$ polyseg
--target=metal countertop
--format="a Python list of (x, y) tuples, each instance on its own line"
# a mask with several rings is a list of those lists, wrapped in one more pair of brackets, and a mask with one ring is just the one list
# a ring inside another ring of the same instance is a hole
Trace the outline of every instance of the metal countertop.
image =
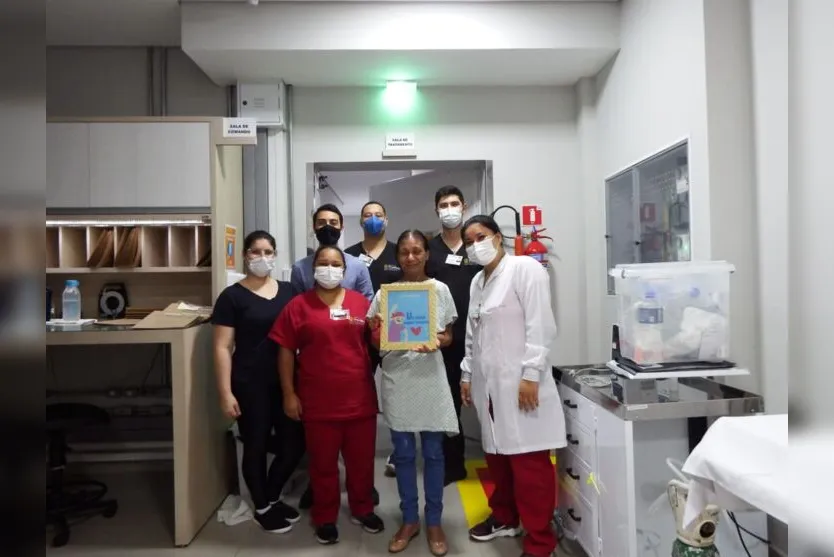
[[(631, 379), (618, 376), (606, 368), (604, 364), (553, 366), (554, 379), (562, 386), (562, 398), (566, 397), (565, 387), (581, 395), (607, 411), (626, 421), (635, 421), (748, 415), (764, 412), (764, 401), (762, 396), (728, 386), (709, 378)], [(580, 383), (573, 374), (578, 371), (592, 369), (583, 374), (612, 379), (608, 386), (597, 388)]]

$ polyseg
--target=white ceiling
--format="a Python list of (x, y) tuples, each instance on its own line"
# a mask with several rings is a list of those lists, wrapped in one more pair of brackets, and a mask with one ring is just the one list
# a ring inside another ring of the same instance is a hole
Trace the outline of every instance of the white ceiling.
[[(201, 50), (199, 44), (186, 52), (212, 80), (219, 84), (230, 84), (240, 81), (273, 81), (277, 79), (299, 86), (350, 86), (377, 85), (391, 79), (416, 79), (422, 86), (443, 85), (571, 85), (582, 76), (596, 74), (612, 56), (612, 51), (591, 48), (535, 50), (409, 50), (397, 51), (361, 50), (259, 50), (255, 51), (215, 49)], [(181, 42), (181, 21), (180, 2), (194, 4), (195, 0), (46, 0), (47, 16), (47, 44), (54, 46), (179, 46)], [(571, 2), (593, 2), (598, 0), (546, 0), (546, 3)], [(246, 0), (200, 0), (212, 3), (223, 1), (246, 4)], [(402, 3), (410, 0), (370, 0)], [(454, 0), (424, 0), (424, 2), (449, 2)], [(504, 2), (520, 3), (527, 0), (500, 0)], [(260, 0), (264, 3), (286, 0)], [(497, 0), (473, 0), (477, 2), (492, 2)], [(395, 75), (391, 72), (403, 72), (409, 75)], [(304, 2), (317, 2), (321, 0), (297, 0)], [(330, 0), (344, 3), (352, 0)], [(608, 4), (616, 0), (600, 0)]]
[[(180, 2), (193, 4), (199, 2), (235, 2), (245, 4), (247, 0), (46, 0), (46, 39), (48, 45), (69, 46), (178, 46), (180, 42)], [(619, 0), (542, 0), (546, 2), (615, 2)], [(467, 0), (477, 2), (523, 2), (529, 0)], [(356, 0), (294, 0), (298, 2), (318, 2), (325, 1), (350, 2)], [(380, 2), (408, 2), (414, 0), (364, 0)], [(457, 0), (421, 0), (425, 2), (452, 2)], [(260, 0), (264, 2), (280, 2), (293, 0)]]
[(188, 51), (191, 57), (213, 81), (222, 84), (233, 84), (239, 81), (268, 82), (280, 79), (297, 86), (379, 86), (387, 80), (408, 79), (417, 81), (421, 86), (536, 85), (573, 85), (581, 76), (597, 74), (611, 57), (611, 51), (585, 49), (572, 51), (560, 50), (518, 51), (415, 51), (401, 52), (361, 51), (266, 51), (249, 52), (233, 51)]

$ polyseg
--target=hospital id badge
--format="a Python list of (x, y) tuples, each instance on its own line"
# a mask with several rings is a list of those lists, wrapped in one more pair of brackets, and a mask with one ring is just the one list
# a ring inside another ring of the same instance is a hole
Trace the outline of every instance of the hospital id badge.
[(365, 267), (370, 267), (374, 260), (373, 258), (366, 254), (361, 254), (359, 257), (360, 261), (361, 261), (367, 266)]
[(350, 320), (350, 311), (347, 309), (337, 308), (330, 308), (330, 319), (336, 321)]
[(459, 266), (462, 264), (463, 258), (463, 257), (459, 255), (449, 254), (446, 259), (446, 264), (449, 265)]

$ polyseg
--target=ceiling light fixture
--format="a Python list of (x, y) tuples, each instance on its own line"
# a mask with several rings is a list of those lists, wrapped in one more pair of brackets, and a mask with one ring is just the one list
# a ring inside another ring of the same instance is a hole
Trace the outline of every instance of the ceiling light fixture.
[(388, 81), (383, 95), (384, 105), (389, 112), (397, 114), (402, 114), (411, 110), (415, 105), (417, 94), (417, 83), (413, 81)]
[(259, 4), (259, 0), (246, 0), (249, 5), (256, 6)]

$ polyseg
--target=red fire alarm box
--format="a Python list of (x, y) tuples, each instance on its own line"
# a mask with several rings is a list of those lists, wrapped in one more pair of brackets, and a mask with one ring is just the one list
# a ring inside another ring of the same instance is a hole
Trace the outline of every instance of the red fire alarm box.
[(522, 224), (525, 226), (542, 226), (542, 210), (537, 206), (529, 205), (527, 206), (522, 206), (521, 210), (522, 218)]

